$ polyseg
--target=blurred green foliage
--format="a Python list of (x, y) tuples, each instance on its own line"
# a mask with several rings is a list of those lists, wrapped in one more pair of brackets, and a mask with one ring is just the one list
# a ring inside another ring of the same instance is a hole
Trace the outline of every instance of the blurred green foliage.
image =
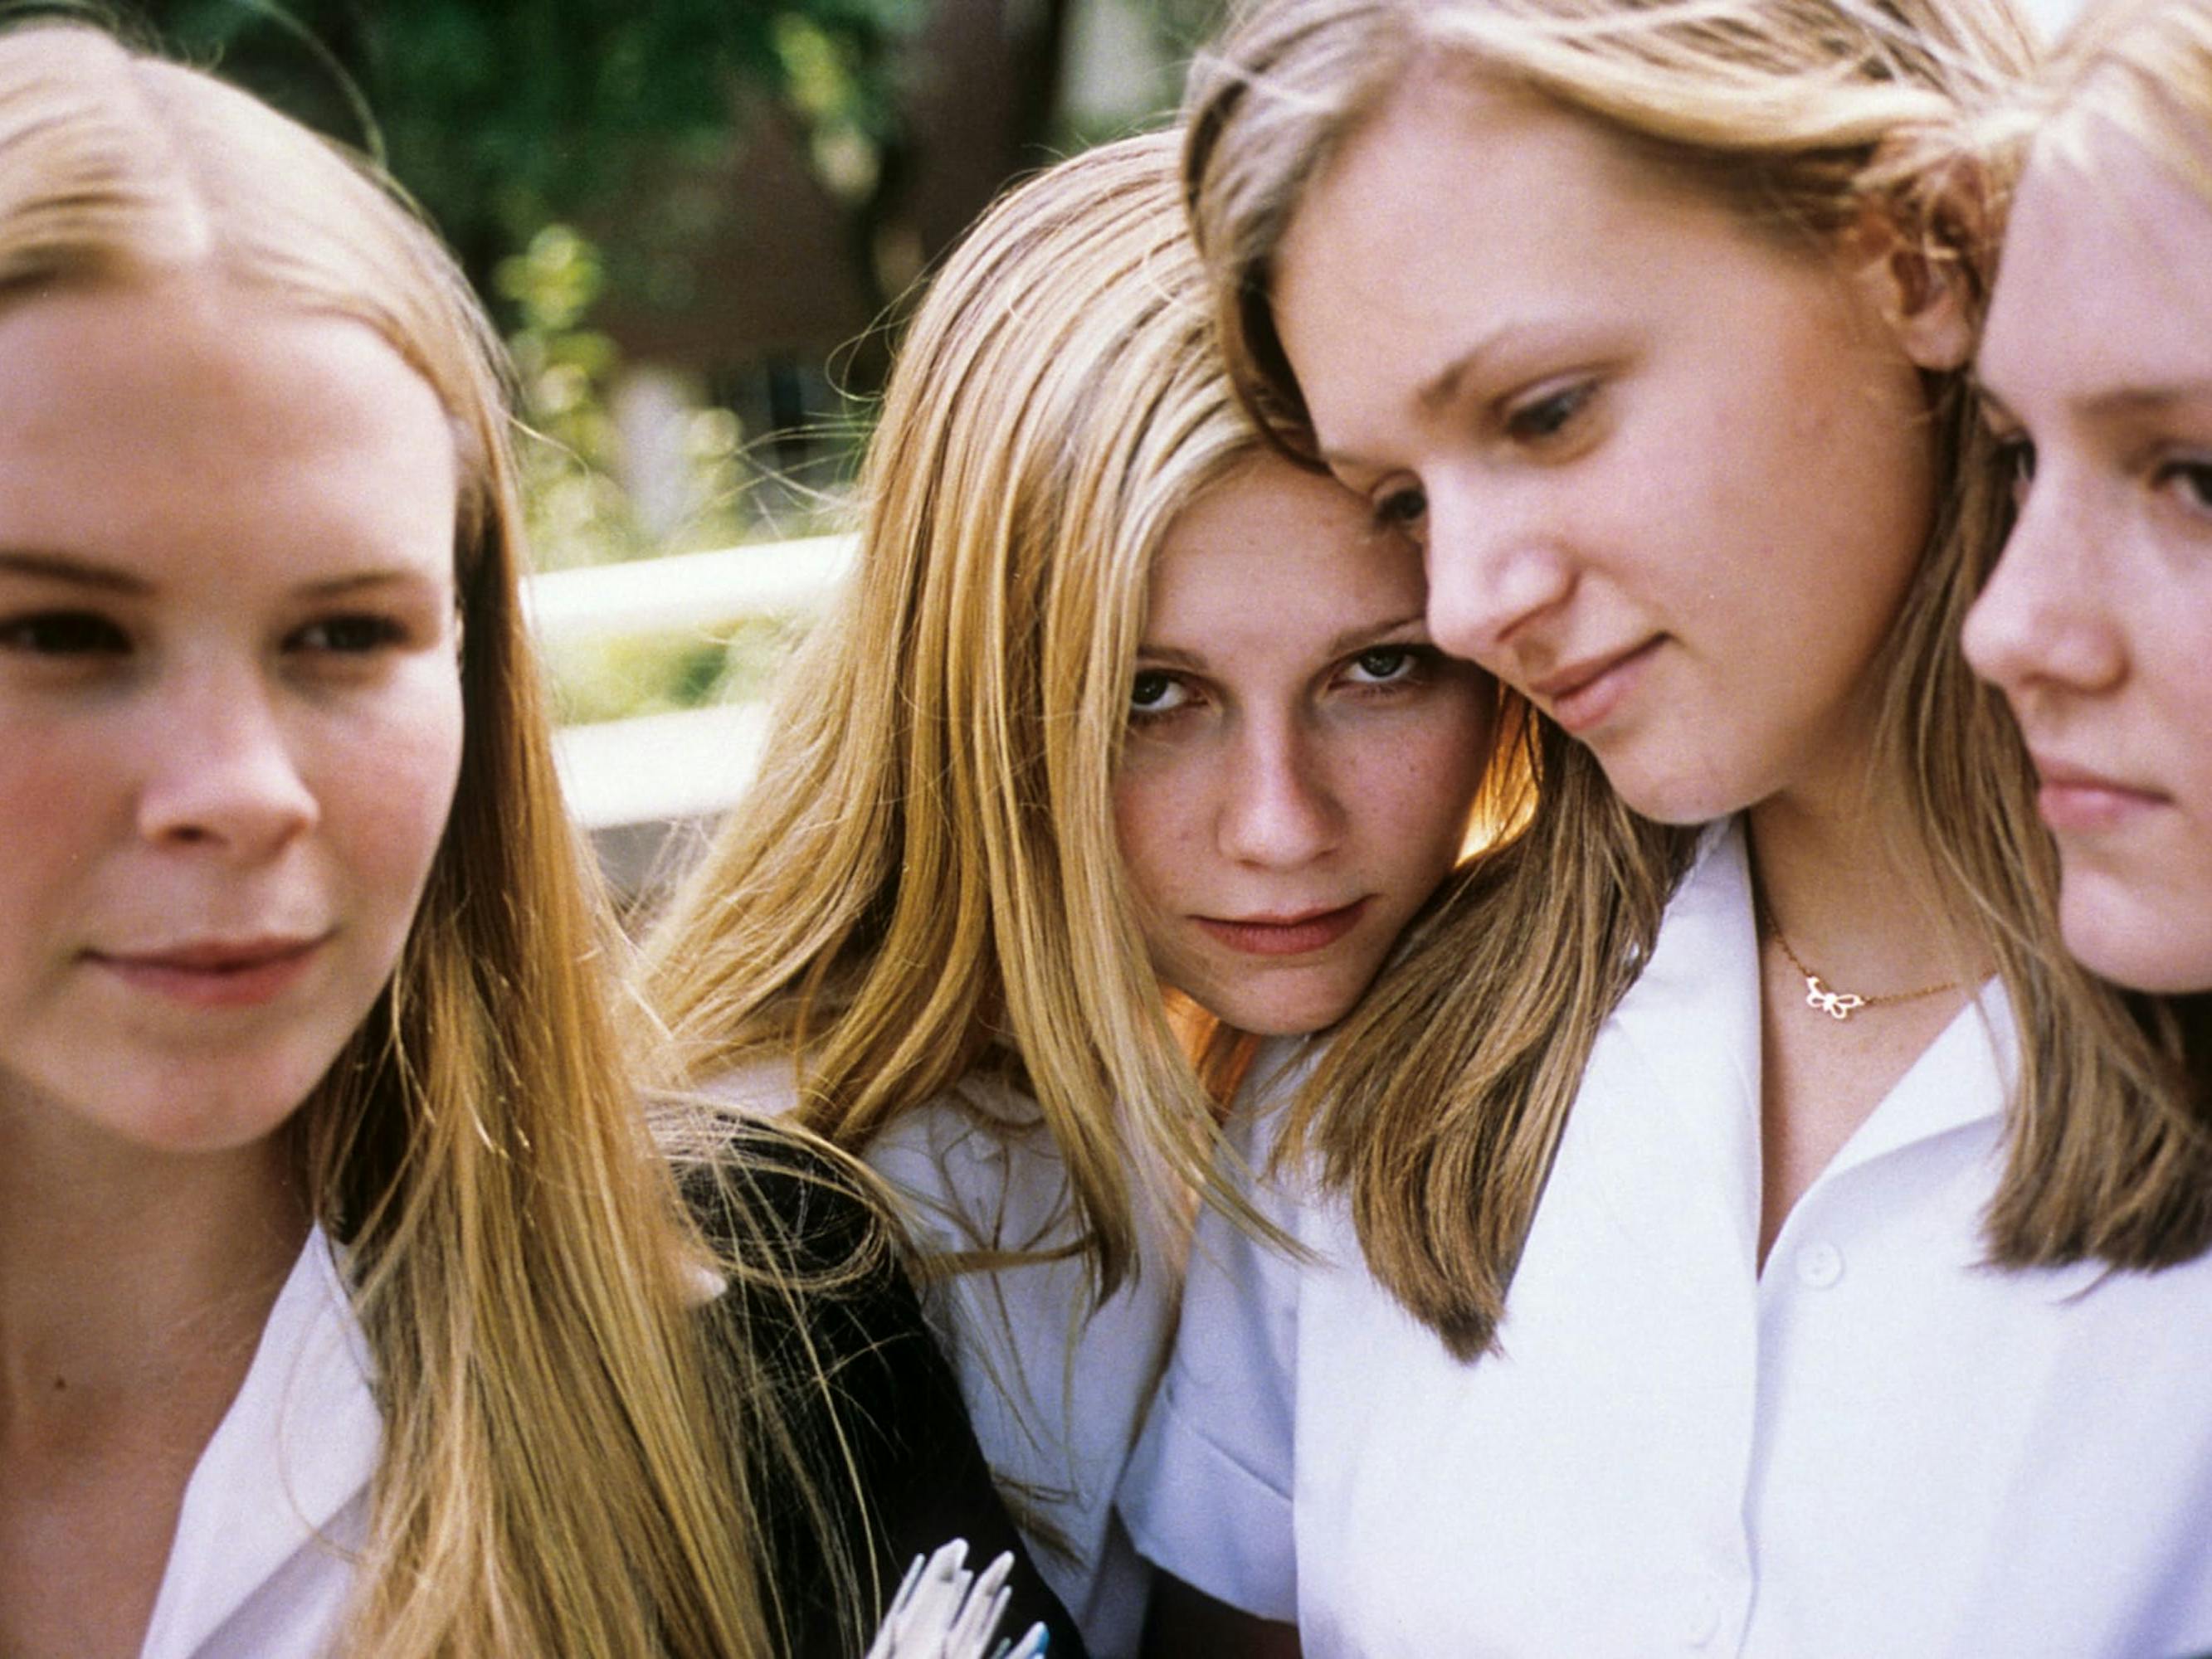
[[(515, 367), (522, 428), (518, 446), (536, 562), (550, 569), (720, 547), (749, 540), (812, 534), (842, 527), (842, 499), (817, 497), (756, 463), (741, 421), (731, 409), (704, 404), (687, 410), (675, 439), (684, 508), (680, 523), (647, 526), (622, 485), (623, 437), (611, 406), (623, 361), (617, 343), (591, 325), (590, 311), (608, 284), (599, 247), (572, 227), (556, 223), (542, 228), (522, 252), (501, 261), (493, 272), (495, 288), (517, 320), (506, 342)], [(766, 483), (775, 483), (773, 512), (757, 501)]]
[(138, 0), (138, 9), (170, 46), (207, 63), (312, 125), (375, 154), (433, 215), (483, 289), (500, 258), (524, 248), (545, 225), (583, 218), (669, 163), (719, 154), (742, 118), (765, 106), (801, 123), (831, 187), (848, 191), (896, 126), (893, 50), (928, 0)]
[(708, 630), (573, 643), (551, 651), (549, 664), (556, 719), (563, 724), (609, 720), (711, 704), (763, 700), (774, 690), (777, 671), (812, 618), (805, 612), (746, 617)]
[(513, 304), (520, 324), (507, 341), (515, 362), (525, 431), (520, 447), (523, 494), (531, 520), (531, 539), (539, 565), (551, 568), (636, 556), (647, 550), (617, 477), (620, 438), (606, 402), (618, 361), (614, 342), (587, 325), (588, 309), (605, 289), (603, 265), (594, 246), (568, 227), (556, 224), (543, 228), (523, 252), (501, 261), (493, 274), (496, 289)]
[[(738, 417), (723, 408), (697, 408), (685, 417), (682, 454), (685, 495), (694, 507), (674, 532), (654, 532), (641, 522), (635, 504), (619, 484), (621, 435), (608, 405), (619, 356), (611, 341), (589, 326), (589, 310), (605, 289), (604, 264), (592, 244), (568, 226), (541, 228), (525, 250), (497, 265), (494, 280), (519, 320), (508, 343), (516, 364), (524, 421), (518, 447), (534, 563), (544, 570), (729, 545), (755, 532), (743, 509), (750, 474)], [(701, 630), (570, 643), (550, 651), (549, 662), (558, 716), (563, 722), (586, 722), (766, 696), (776, 667), (797, 636), (803, 619), (787, 616), (749, 618)]]

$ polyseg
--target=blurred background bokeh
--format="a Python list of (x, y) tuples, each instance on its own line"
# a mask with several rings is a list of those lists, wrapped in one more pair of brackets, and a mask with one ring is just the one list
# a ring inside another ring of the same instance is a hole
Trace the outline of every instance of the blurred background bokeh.
[[(753, 544), (773, 544), (844, 526), (846, 485), (909, 298), (933, 262), (1009, 180), (1097, 139), (1154, 122), (1172, 108), (1188, 51), (1218, 21), (1221, 0), (145, 0), (123, 9), (159, 42), (249, 87), (304, 121), (380, 158), (441, 227), (507, 336), (521, 374), (533, 539), (540, 568), (563, 568)], [(563, 719), (585, 724), (759, 695), (794, 624), (773, 611), (706, 625), (550, 641)]]

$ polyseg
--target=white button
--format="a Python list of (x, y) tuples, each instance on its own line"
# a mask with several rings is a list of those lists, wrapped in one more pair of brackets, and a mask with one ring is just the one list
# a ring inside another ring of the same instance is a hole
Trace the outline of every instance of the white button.
[(1718, 1593), (1708, 1588), (1697, 1592), (1691, 1603), (1691, 1611), (1685, 1626), (1685, 1637), (1692, 1646), (1703, 1647), (1710, 1644), (1719, 1632), (1723, 1615), (1723, 1607)]
[(1830, 1243), (1816, 1243), (1799, 1248), (1795, 1258), (1796, 1274), (1801, 1283), (1811, 1288), (1824, 1289), (1835, 1285), (1843, 1275), (1844, 1261), (1841, 1251)]

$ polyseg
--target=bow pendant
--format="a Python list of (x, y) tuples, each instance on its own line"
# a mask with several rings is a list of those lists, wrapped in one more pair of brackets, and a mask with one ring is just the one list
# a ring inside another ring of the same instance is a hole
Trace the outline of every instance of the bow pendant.
[(1847, 1020), (1852, 1012), (1866, 1006), (1866, 998), (1855, 994), (1837, 992), (1827, 989), (1817, 975), (1808, 974), (1806, 977), (1808, 1006), (1826, 1013), (1838, 1021)]

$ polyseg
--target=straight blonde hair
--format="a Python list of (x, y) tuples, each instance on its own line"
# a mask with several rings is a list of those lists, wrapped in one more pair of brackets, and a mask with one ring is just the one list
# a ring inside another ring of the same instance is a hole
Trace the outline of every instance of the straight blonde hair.
[[(1184, 177), (1232, 370), (1250, 406), (1286, 446), (1306, 447), (1305, 410), (1270, 314), (1273, 262), (1305, 188), (1417, 65), (1441, 59), (1530, 88), (1595, 123), (1653, 167), (1731, 207), (1753, 229), (1808, 254), (1874, 210), (1977, 304), (1986, 295), (1994, 180), (1967, 168), (1927, 164), (2030, 64), (2029, 36), (1999, 0), (1262, 0), (1192, 74)], [(1472, 866), (1332, 1045), (1290, 1114), (1280, 1156), (1316, 1156), (1324, 1181), (1348, 1193), (1365, 1255), (1378, 1279), (1462, 1357), (1489, 1347), (1597, 1030), (1636, 977), (1695, 845), (1696, 832), (1643, 821), (1620, 805), (1589, 750), (1533, 715), (1524, 728), (1526, 770), (1536, 789), (1524, 832)], [(1928, 377), (1940, 509), (1919, 567), (1875, 671), (1881, 690), (1873, 785), (1907, 801), (1920, 842), (1891, 850), (1943, 905), (1937, 918), (1964, 968), (1994, 960), (2022, 1033), (2007, 1166), (1986, 1220), (1992, 1261), (2012, 1267), (2096, 1258), (2146, 1269), (2194, 1257), (2212, 1240), (2212, 1140), (2174, 1085), (2171, 1069), (2114, 997), (2067, 958), (2055, 926), (2055, 857), (2033, 814), (2033, 771), (2000, 697), (1968, 672), (1957, 642), (1965, 613), (2000, 548), (2009, 508), (1964, 373)]]
[[(157, 283), (208, 271), (276, 306), (352, 319), (372, 329), (434, 388), (454, 428), (462, 484), (454, 556), (463, 635), (464, 750), (456, 798), (392, 982), (290, 1127), (313, 1215), (337, 1242), (373, 1359), (384, 1436), (372, 1485), (370, 1530), (341, 1650), (381, 1659), (469, 1654), (758, 1656), (789, 1647), (759, 1544), (759, 1477), (824, 1515), (773, 1380), (754, 1358), (739, 1306), (702, 1314), (696, 1268), (711, 1253), (684, 1215), (668, 1163), (651, 1146), (601, 979), (614, 944), (562, 808), (515, 585), (521, 544), (499, 348), (465, 283), (434, 237), (374, 171), (240, 92), (81, 25), (39, 22), (0, 32), (0, 306), (31, 305), (62, 287)], [(726, 1275), (774, 1281), (791, 1245), (763, 1231), (720, 1251)]]
[(1115, 838), (1112, 792), (1154, 556), (1178, 514), (1261, 448), (1221, 368), (1181, 206), (1173, 135), (1156, 133), (1096, 148), (1015, 190), (983, 217), (936, 277), (908, 331), (866, 464), (858, 577), (790, 669), (757, 781), (648, 945), (652, 989), (696, 1080), (759, 1060), (796, 1070), (799, 1121), (849, 1150), (973, 1074), (1000, 1079), (1032, 1097), (1062, 1158), (1102, 1298), (1137, 1265), (1133, 1179), (1200, 1188), (1212, 1168), (1214, 1104), (1171, 1028), (1134, 915)]

